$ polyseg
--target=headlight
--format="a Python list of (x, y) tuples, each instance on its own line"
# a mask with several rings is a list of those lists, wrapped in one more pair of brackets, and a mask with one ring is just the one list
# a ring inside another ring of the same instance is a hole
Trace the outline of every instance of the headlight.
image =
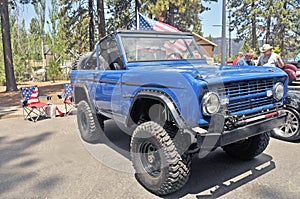
[(275, 84), (274, 89), (274, 99), (278, 101), (282, 99), (284, 95), (284, 87), (283, 83), (279, 82)]
[(202, 100), (202, 102), (203, 110), (204, 114), (209, 115), (214, 114), (219, 111), (220, 105), (220, 100), (219, 95), (213, 92), (209, 92), (205, 94)]

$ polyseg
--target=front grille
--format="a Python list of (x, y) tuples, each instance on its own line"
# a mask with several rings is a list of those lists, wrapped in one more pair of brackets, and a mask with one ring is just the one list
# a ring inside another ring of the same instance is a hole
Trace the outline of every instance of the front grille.
[(279, 80), (271, 79), (263, 79), (259, 80), (253, 80), (249, 81), (237, 82), (225, 83), (223, 88), (218, 88), (218, 92), (221, 98), (229, 98), (228, 111), (231, 113), (233, 113), (251, 109), (259, 107), (263, 107), (268, 105), (272, 105), (274, 102), (273, 96), (267, 97), (267, 91), (272, 90), (273, 92), (273, 85)]

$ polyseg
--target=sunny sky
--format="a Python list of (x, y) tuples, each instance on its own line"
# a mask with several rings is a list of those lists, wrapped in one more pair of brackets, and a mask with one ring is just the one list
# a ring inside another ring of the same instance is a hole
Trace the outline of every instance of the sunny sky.
[[(211, 35), (214, 37), (220, 37), (221, 35), (221, 26), (218, 26), (219, 25), (221, 25), (222, 21), (222, 17), (221, 19), (222, 13), (222, 1), (220, 0), (216, 3), (217, 2), (207, 3), (203, 2), (203, 4), (211, 8), (212, 9), (201, 14), (200, 18), (202, 22), (202, 27), (204, 35), (204, 37), (209, 37), (207, 36)], [(22, 6), (19, 11), (20, 12), (20, 16), (26, 20), (26, 26), (29, 27), (29, 25), (31, 18), (35, 16), (34, 10), (32, 6)], [(234, 33), (231, 34), (234, 36)], [(212, 26), (214, 25), (218, 25), (216, 26)]]
[(205, 37), (209, 37), (207, 36), (211, 35), (214, 37), (220, 37), (221, 35), (221, 26), (214, 27), (213, 25), (221, 25), (222, 23), (222, 1), (220, 0), (217, 2), (207, 3), (203, 2), (204, 5), (211, 8), (212, 9), (201, 14), (200, 18), (202, 22), (202, 28), (204, 36)]

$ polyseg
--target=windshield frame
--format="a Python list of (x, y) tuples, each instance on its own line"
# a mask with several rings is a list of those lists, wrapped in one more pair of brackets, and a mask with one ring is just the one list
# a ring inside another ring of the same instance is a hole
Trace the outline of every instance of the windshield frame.
[[(199, 47), (193, 36), (190, 34), (174, 33), (170, 32), (169, 34), (165, 32), (153, 32), (149, 33), (137, 33), (129, 34), (119, 33), (118, 38), (120, 46), (124, 59), (127, 63), (144, 62), (170, 61), (185, 60), (204, 60), (206, 59)], [(140, 54), (139, 50), (146, 50), (149, 56), (152, 52), (152, 58), (137, 58)], [(173, 45), (176, 43), (180, 43), (184, 47), (178, 47), (168, 48), (168, 53), (165, 47), (166, 43), (169, 45), (173, 43), (170, 41), (174, 41)], [(156, 54), (152, 51), (155, 50), (165, 53), (166, 57), (155, 57)], [(134, 51), (134, 59), (128, 55)], [(172, 54), (176, 55), (178, 57), (171, 57)], [(134, 50), (132, 52), (128, 50), (130, 49)], [(181, 55), (178, 51), (182, 51)], [(160, 40), (162, 42), (155, 42)]]

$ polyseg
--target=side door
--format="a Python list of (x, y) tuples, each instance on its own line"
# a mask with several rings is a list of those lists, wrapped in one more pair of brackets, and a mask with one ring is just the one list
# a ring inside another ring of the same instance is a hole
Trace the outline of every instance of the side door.
[(89, 93), (90, 100), (92, 100), (94, 104), (95, 102), (95, 91), (96, 85), (94, 81), (95, 74), (98, 73), (96, 59), (96, 53), (97, 52), (93, 51), (92, 52), (88, 52), (82, 55), (76, 65), (76, 70), (72, 70), (72, 72), (70, 76), (71, 80), (71, 83), (82, 83), (86, 85), (88, 89)]
[(122, 80), (122, 76), (126, 71), (124, 68), (123, 62), (120, 55), (120, 51), (118, 47), (117, 42), (112, 34), (106, 38), (99, 43), (96, 47), (96, 51), (98, 55), (97, 62), (99, 63), (98, 68), (99, 72), (95, 76), (93, 81), (97, 83), (95, 95), (96, 105), (97, 109), (103, 114), (109, 117), (116, 116), (120, 115), (121, 103), (122, 95), (121, 97), (122, 91), (121, 92), (122, 87), (121, 84)]

